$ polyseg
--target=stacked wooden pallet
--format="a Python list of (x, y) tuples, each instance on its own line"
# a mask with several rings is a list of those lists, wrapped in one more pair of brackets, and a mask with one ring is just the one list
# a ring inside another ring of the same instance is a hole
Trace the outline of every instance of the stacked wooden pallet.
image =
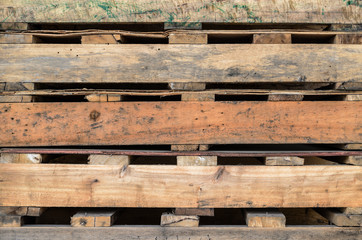
[(48, 239), (50, 234), (56, 239), (104, 238), (109, 239), (261, 239), (302, 239), (309, 238), (332, 239), (358, 239), (361, 235), (362, 213), (362, 131), (362, 47), (360, 7), (358, 2), (291, 1), (287, 4), (281, 1), (247, 1), (242, 5), (236, 1), (186, 1), (179, 3), (172, 1), (143, 1), (139, 4), (127, 1), (71, 1), (31, 3), (9, 0), (0, 4), (0, 14), (4, 15), (0, 35), (0, 148), (0, 239)]

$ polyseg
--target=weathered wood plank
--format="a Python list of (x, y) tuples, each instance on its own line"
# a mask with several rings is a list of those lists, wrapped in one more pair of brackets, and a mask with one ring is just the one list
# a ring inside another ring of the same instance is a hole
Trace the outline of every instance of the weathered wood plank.
[(198, 227), (199, 225), (199, 218), (198, 216), (182, 215), (177, 215), (164, 213), (164, 214), (161, 215), (161, 224), (159, 224), (163, 227)]
[(20, 163), (25, 164), (23, 163), (32, 164), (37, 164), (42, 162), (42, 155), (40, 154), (16, 154), (4, 153), (0, 153), (0, 163)]
[(24, 221), (22, 216), (0, 216), (0, 227), (21, 227), (23, 225), (23, 221)]
[(126, 155), (90, 155), (88, 158), (88, 164), (95, 165), (129, 165), (131, 157)]
[(340, 209), (342, 213), (343, 212), (344, 214), (351, 215), (358, 215), (356, 214), (362, 215), (362, 207), (358, 207), (356, 208), (344, 208)]
[(112, 226), (112, 225), (116, 219), (116, 215), (117, 211), (115, 210), (91, 210), (87, 211), (82, 211), (78, 212), (74, 215), (71, 218), (71, 226), (74, 227), (108, 227)]
[(332, 223), (338, 226), (351, 226), (362, 227), (362, 215), (349, 215), (342, 213), (335, 209), (317, 209), (319, 210), (315, 210), (318, 212)]
[(115, 165), (38, 164), (2, 164), (0, 170), (0, 203), (4, 206), (75, 207), (147, 207), (188, 208), (246, 208), (253, 207), (270, 208), (281, 207), (287, 208), (310, 207), (360, 207), (360, 200), (362, 196), (362, 166), (277, 166), (273, 167), (265, 166), (183, 166), (130, 165), (126, 168)]
[(0, 5), (1, 22), (115, 22), (150, 22), (183, 23), (184, 26), (188, 23), (211, 22), (246, 23), (340, 23), (347, 24), (360, 23), (361, 19), (360, 6), (358, 1), (354, 1), (322, 0), (316, 2), (312, 0), (294, 0), (287, 2), (280, 0), (274, 1), (264, 0), (256, 2), (252, 0), (246, 0), (241, 3), (237, 0), (227, 1), (214, 1), (210, 0), (202, 1), (197, 1), (185, 0), (181, 2), (173, 0), (155, 0), (157, 1), (144, 0), (135, 2), (130, 0), (107, 0), (100, 2), (97, 1), (91, 2), (84, 0), (75, 2), (70, 0), (52, 0), (34, 1), (30, 2), (25, 0), (3, 0)]
[(85, 102), (75, 103), (28, 103), (0, 104), (0, 118), (1, 146), (36, 146), (79, 145), (121, 145), (144, 144), (214, 144), (269, 143), (273, 144), (282, 143), (358, 143), (362, 142), (360, 131), (362, 123), (362, 111), (356, 111), (362, 108), (362, 102), (358, 101), (352, 102), (312, 102), (308, 102), (161, 102), (121, 102), (91, 103)]
[(3, 215), (7, 215), (26, 216), (39, 216), (44, 212), (48, 209), (47, 208), (31, 207), (0, 207), (0, 216)]
[(304, 158), (298, 157), (292, 157), (287, 156), (283, 157), (264, 157), (263, 160), (264, 164), (268, 166), (297, 166), (304, 165)]
[(253, 43), (256, 44), (288, 44), (292, 43), (292, 41), (291, 34), (285, 33), (261, 33), (257, 34), (254, 34), (253, 37)]
[(175, 211), (175, 215), (187, 215), (206, 216), (214, 216), (214, 209), (212, 208), (176, 208)]
[(278, 228), (285, 227), (286, 221), (284, 214), (283, 214), (277, 210), (272, 210), (268, 209), (264, 210), (260, 209), (243, 209), (244, 215), (245, 220), (249, 228), (250, 227), (265, 227)]
[(190, 82), (194, 83), (217, 82), (362, 82), (361, 60), (362, 49), (361, 45), (336, 45), (275, 44), (271, 45), (259, 44), (232, 44), (226, 45), (222, 44), (200, 45), (195, 44), (187, 45), (170, 44), (156, 45), (88, 45), (28, 44), (1, 44), (0, 49), (1, 62), (0, 67), (0, 82), (53, 82), (148, 82), (171, 83)]
[(207, 44), (208, 42), (208, 35), (205, 33), (196, 33), (188, 32), (182, 33), (170, 33), (169, 36), (169, 43), (172, 44)]
[(27, 227), (25, 226), (20, 228), (0, 228), (0, 234), (4, 239), (11, 240), (25, 239), (30, 240), (48, 240), (50, 235), (53, 240), (86, 240), (93, 239), (114, 240), (112, 239), (127, 240), (137, 238), (144, 240), (175, 240), (179, 239), (186, 240), (214, 239), (227, 240), (273, 239), (282, 239), (305, 240), (306, 238), (324, 240), (339, 240), (343, 239), (354, 240), (359, 240), (362, 232), (360, 228), (352, 227), (316, 226), (303, 226), (271, 229), (269, 228), (252, 228), (236, 226), (210, 226), (174, 228), (165, 228), (158, 226), (116, 226), (109, 228), (74, 228), (61, 226), (47, 227), (42, 226), (40, 227), (33, 226)]
[(84, 35), (81, 40), (82, 44), (116, 44), (118, 43), (115, 36), (111, 34), (108, 35), (104, 34), (100, 34), (96, 35)]
[(180, 166), (216, 166), (217, 164), (217, 156), (177, 156), (177, 165)]

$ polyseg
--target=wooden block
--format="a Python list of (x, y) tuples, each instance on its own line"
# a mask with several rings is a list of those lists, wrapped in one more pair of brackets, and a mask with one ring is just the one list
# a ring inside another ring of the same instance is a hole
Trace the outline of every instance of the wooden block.
[(33, 35), (27, 34), (0, 34), (0, 44), (30, 44), (34, 42), (33, 37)]
[(29, 30), (30, 28), (28, 23), (22, 22), (1, 22), (0, 25), (0, 30)]
[(95, 165), (129, 165), (130, 163), (131, 156), (121, 155), (90, 155), (88, 158), (88, 164)]
[(8, 215), (25, 216), (39, 216), (44, 212), (45, 212), (47, 208), (31, 207), (0, 207), (0, 215), (5, 216), (3, 215)]
[(339, 163), (349, 164), (354, 165), (362, 166), (362, 156), (346, 156), (342, 157), (334, 158), (333, 161), (335, 161)]
[(5, 153), (1, 153), (0, 156), (0, 163), (16, 163), (37, 164), (42, 162), (42, 158), (41, 154), (17, 154)]
[(316, 209), (316, 211), (326, 218), (333, 224), (337, 226), (348, 226), (353, 227), (353, 226), (357, 227), (361, 227), (362, 225), (362, 215), (348, 215), (340, 212), (336, 209)]
[(180, 166), (216, 166), (217, 164), (217, 156), (177, 156), (177, 165)]
[(206, 84), (204, 83), (189, 82), (183, 83), (176, 82), (174, 83), (169, 83), (169, 85), (168, 85), (171, 90), (181, 90), (194, 91), (205, 90), (206, 88)]
[(30, 83), (16, 82), (7, 82), (5, 86), (5, 91), (23, 91), (34, 90), (34, 83)]
[[(177, 22), (170, 22), (166, 21), (165, 23), (164, 21), (164, 30), (184, 29), (187, 30), (201, 30), (202, 28), (202, 23), (200, 22), (191, 22), (187, 21)], [(172, 15), (171, 13), (170, 17)]]
[(199, 225), (199, 217), (197, 216), (193, 216), (177, 215), (164, 213), (161, 217), (161, 226), (164, 227), (198, 227)]
[(86, 99), (90, 102), (107, 102), (108, 100), (107, 94), (93, 94), (85, 96)]
[(199, 149), (199, 145), (197, 144), (181, 144), (179, 145), (171, 145), (171, 151), (197, 151)]
[[(20, 82), (25, 79), (30, 82), (62, 83), (77, 82), (115, 83), (129, 82), (136, 77), (138, 83), (194, 83), (281, 82), (314, 82), (333, 83), (340, 82), (362, 82), (362, 72), (360, 71), (362, 50), (359, 45), (345, 44), (269, 44), (190, 44), (186, 46), (179, 44), (162, 44), (152, 47), (146, 44), (104, 45), (94, 45), (30, 44), (0, 44), (0, 56), (7, 60), (0, 65), (0, 82)], [(78, 66), (88, 66), (82, 68)], [(193, 90), (203, 90), (199, 88)]]
[(23, 224), (23, 217), (21, 216), (0, 216), (0, 227), (21, 227)]
[(0, 83), (0, 91), (6, 90), (5, 89), (5, 84), (7, 83)]
[(354, 34), (337, 34), (334, 39), (334, 44), (362, 44), (362, 35), (360, 33), (356, 33)]
[(283, 214), (277, 210), (273, 209), (267, 210), (269, 209), (243, 209), (244, 213), (244, 217), (248, 227), (269, 227), (274, 228), (285, 227), (286, 221), (284, 214)]
[(347, 101), (362, 101), (362, 95), (345, 95), (344, 100)]
[(361, 215), (362, 213), (362, 207), (352, 208), (348, 207), (346, 208), (340, 208), (339, 210), (343, 213), (347, 215)]
[(268, 101), (302, 101), (304, 97), (304, 95), (302, 94), (271, 94), (269, 95), (268, 96)]
[(82, 44), (116, 44), (118, 43), (116, 39), (113, 35), (109, 34), (98, 34), (96, 35), (83, 35), (82, 38)]
[(211, 145), (202, 144), (200, 145), (199, 146), (199, 151), (205, 151), (209, 150), (210, 146)]
[(284, 157), (264, 157), (263, 160), (264, 164), (268, 166), (299, 166), (304, 165), (304, 158), (298, 157), (282, 156)]
[(304, 157), (304, 165), (338, 165), (338, 163), (324, 159), (320, 157)]
[(108, 102), (118, 102), (123, 100), (121, 95), (113, 94), (109, 94), (107, 95), (108, 97)]
[(175, 211), (175, 215), (184, 215), (191, 216), (189, 215), (196, 216), (214, 216), (214, 209), (212, 208), (176, 208)]
[(362, 150), (362, 144), (347, 144), (341, 147), (344, 149), (347, 150)]
[(74, 227), (108, 227), (112, 226), (112, 225), (116, 219), (116, 215), (117, 211), (111, 210), (91, 210), (89, 211), (82, 211), (77, 213), (71, 217), (71, 226)]
[[(360, 127), (362, 123), (362, 111), (355, 110), (362, 108), (362, 101), (318, 101), (284, 102), (251, 101), (239, 102), (165, 102), (111, 102), (100, 103), (96, 102), (28, 103), (11, 104), (7, 103), (0, 103), (0, 132), (12, 132), (2, 136), (2, 146), (34, 146), (101, 145), (184, 144), (271, 144), (315, 143), (332, 144), (361, 143)], [(79, 134), (63, 135), (64, 131), (79, 132)], [(73, 117), (76, 111), (77, 117)]]
[(215, 101), (215, 94), (213, 93), (186, 93), (182, 94), (182, 101)]
[(170, 33), (169, 36), (169, 43), (172, 44), (207, 44), (208, 42), (208, 35), (205, 33), (198, 33), (187, 32), (183, 33)]
[(344, 90), (362, 90), (362, 82), (354, 81), (350, 81), (352, 82), (346, 82), (336, 83), (335, 89)]
[(287, 33), (260, 33), (258, 34), (253, 34), (253, 43), (256, 44), (291, 44), (292, 42), (291, 38), (291, 34)]
[[(56, 164), (1, 164), (0, 171), (0, 201), (3, 206), (71, 207), (139, 207), (162, 208), (259, 208), (308, 208), (317, 206), (322, 207), (360, 207), (362, 196), (361, 188), (362, 182), (357, 180), (361, 178), (362, 172), (362, 167), (358, 166), (339, 165), (323, 166), (229, 166), (202, 166), (142, 165), (129, 165), (126, 169), (121, 165)], [(300, 194), (305, 191), (309, 194)]]

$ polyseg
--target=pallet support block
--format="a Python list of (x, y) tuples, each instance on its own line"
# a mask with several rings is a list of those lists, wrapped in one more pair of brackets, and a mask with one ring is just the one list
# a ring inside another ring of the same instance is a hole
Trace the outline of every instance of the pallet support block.
[(116, 219), (116, 215), (117, 211), (113, 210), (90, 210), (88, 211), (81, 211), (77, 213), (71, 217), (71, 226), (74, 227), (108, 227), (112, 226), (112, 225)]
[(262, 33), (258, 34), (253, 34), (253, 43), (256, 44), (290, 44), (292, 43), (291, 34), (283, 33)]
[(90, 155), (88, 158), (88, 164), (93, 165), (125, 165), (125, 166), (129, 165), (131, 160), (131, 156), (121, 155)]
[(351, 214), (346, 214), (341, 212), (336, 209), (316, 209), (316, 211), (326, 218), (333, 224), (337, 226), (344, 227), (342, 226), (358, 227), (362, 227), (362, 215), (360, 214), (355, 214), (357, 215)]
[(163, 227), (198, 227), (199, 225), (199, 217), (197, 216), (184, 215), (180, 215), (168, 214), (165, 213), (161, 215), (161, 224), (159, 224)]
[(42, 162), (42, 155), (40, 154), (20, 154), (4, 153), (0, 153), (0, 163), (21, 163), (34, 164), (38, 164)]
[(249, 227), (265, 227), (276, 228), (285, 227), (286, 221), (285, 215), (275, 209), (243, 209), (244, 216), (246, 223)]
[(263, 159), (263, 163), (268, 166), (299, 166), (304, 165), (304, 158), (299, 157), (289, 156), (278, 157), (272, 156), (274, 157), (264, 157)]
[(205, 33), (200, 33), (184, 32), (181, 32), (177, 33), (170, 33), (169, 36), (169, 44), (207, 44), (208, 42), (208, 35)]
[(96, 34), (94, 35), (86, 35), (82, 36), (81, 40), (82, 44), (118, 44), (117, 38), (118, 39), (120, 39), (120, 37), (112, 34)]
[(0, 216), (0, 227), (21, 227), (23, 225), (24, 221), (23, 216), (19, 216), (8, 215), (4, 216)]
[[(4, 90), (7, 91), (29, 91), (34, 90), (34, 83), (30, 83), (12, 82), (6, 82), (5, 85)], [(10, 96), (0, 96), (0, 104), (1, 102), (6, 103), (13, 103), (28, 102), (32, 102), (32, 96), (14, 96), (8, 95)]]

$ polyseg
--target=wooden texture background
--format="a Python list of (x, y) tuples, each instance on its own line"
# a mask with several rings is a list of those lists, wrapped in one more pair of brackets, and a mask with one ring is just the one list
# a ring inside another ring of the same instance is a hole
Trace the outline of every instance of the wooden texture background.
[(356, 0), (276, 0), (272, 1), (268, 0), (244, 0), (240, 1), (236, 0), (227, 1), (211, 0), (141, 0), (137, 1), (129, 0), (81, 0), (77, 1), (69, 0), (2, 0), (0, 3), (0, 22), (166, 22), (171, 23), (176, 22), (185, 23), (212, 22), (239, 23), (353, 23), (361, 23), (361, 6), (360, 1)]

